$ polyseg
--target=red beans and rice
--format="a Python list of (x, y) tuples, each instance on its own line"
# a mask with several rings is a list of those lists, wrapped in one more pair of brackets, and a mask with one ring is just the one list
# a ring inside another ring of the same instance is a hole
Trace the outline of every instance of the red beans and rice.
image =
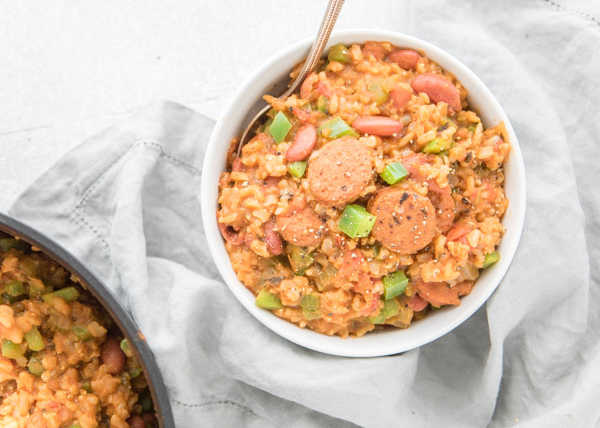
[(421, 53), (380, 42), (332, 47), (327, 61), (305, 80), (299, 92), (281, 100), (265, 95), (272, 108), (268, 119), (243, 148), (241, 157), (235, 158), (236, 139), (232, 142), (227, 171), (220, 176), (217, 218), (234, 269), (241, 282), (257, 296), (257, 304), (286, 320), (327, 335), (360, 336), (376, 328), (405, 328), (437, 307), (460, 304), (460, 297), (470, 293), (480, 271), (498, 259), (496, 248), (504, 232), (500, 220), (508, 205), (503, 188), (503, 164), (511, 148), (503, 124), (485, 129), (478, 115), (468, 107), (466, 89), (449, 73)]

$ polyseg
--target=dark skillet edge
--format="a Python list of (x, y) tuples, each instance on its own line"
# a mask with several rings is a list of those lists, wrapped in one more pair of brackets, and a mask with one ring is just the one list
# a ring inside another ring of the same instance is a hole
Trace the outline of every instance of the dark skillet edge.
[(154, 401), (156, 413), (160, 428), (175, 428), (174, 420), (167, 390), (155, 359), (143, 336), (131, 317), (118, 301), (112, 292), (89, 270), (70, 253), (51, 239), (40, 232), (0, 212), (0, 230), (19, 238), (26, 242), (39, 248), (45, 254), (60, 264), (78, 277), (82, 286), (88, 290), (104, 307), (133, 346), (138, 356), (148, 383), (151, 394)]

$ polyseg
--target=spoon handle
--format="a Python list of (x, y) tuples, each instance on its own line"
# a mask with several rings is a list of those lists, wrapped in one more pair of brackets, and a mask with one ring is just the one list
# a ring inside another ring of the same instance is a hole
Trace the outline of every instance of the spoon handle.
[(327, 9), (325, 16), (324, 16), (316, 38), (313, 43), (303, 67), (297, 77), (285, 93), (280, 96), (280, 98), (288, 96), (294, 92), (302, 83), (309, 74), (313, 71), (321, 57), (342, 7), (345, 0), (330, 0)]
[[(285, 92), (278, 97), (280, 98), (286, 97), (291, 94), (302, 84), (305, 79), (314, 69), (317, 63), (321, 57), (344, 2), (346, 0), (330, 0), (325, 14), (315, 40), (313, 43), (306, 60), (300, 72), (296, 78)], [(242, 148), (251, 130), (256, 122), (270, 109), (270, 105), (267, 105), (257, 113), (247, 125), (237, 146), (237, 157), (240, 157)]]

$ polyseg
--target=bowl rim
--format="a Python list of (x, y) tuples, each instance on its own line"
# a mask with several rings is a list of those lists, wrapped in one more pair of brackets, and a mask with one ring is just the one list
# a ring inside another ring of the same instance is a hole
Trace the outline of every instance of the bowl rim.
[[(445, 335), (472, 316), (489, 298), (499, 285), (514, 258), (523, 230), (526, 206), (526, 194), (524, 162), (516, 134), (506, 113), (487, 86), (464, 64), (446, 51), (426, 41), (405, 34), (384, 30), (356, 28), (333, 32), (328, 43), (328, 47), (337, 43), (363, 43), (370, 40), (390, 42), (396, 46), (410, 48), (423, 52), (446, 70), (454, 74), (469, 91), (469, 99), (474, 93), (485, 100), (485, 110), (477, 112), (480, 116), (488, 111), (498, 113), (497, 123), (503, 121), (511, 140), (511, 153), (506, 166), (510, 165), (511, 179), (515, 180), (514, 190), (515, 194), (510, 196), (509, 207), (502, 220), (504, 226), (509, 210), (513, 225), (502, 238), (502, 259), (484, 273), (491, 285), (462, 299), (463, 303), (469, 301), (467, 310), (459, 310), (463, 305), (441, 309), (434, 315), (444, 322), (443, 326), (430, 331), (425, 327), (421, 328), (423, 334), (406, 343), (399, 339), (377, 339), (385, 334), (390, 336), (416, 329), (414, 324), (408, 329), (377, 333), (370, 333), (360, 338), (342, 339), (336, 336), (328, 336), (300, 327), (256, 306), (251, 292), (237, 279), (219, 231), (215, 215), (217, 202), (212, 199), (219, 182), (213, 176), (216, 169), (223, 171), (225, 157), (218, 156), (219, 144), (229, 145), (230, 141), (223, 141), (220, 134), (231, 132), (231, 125), (228, 120), (240, 100), (255, 84), (277, 67), (280, 61), (290, 59), (295, 55), (301, 58), (307, 53), (313, 39), (307, 38), (292, 44), (271, 57), (253, 72), (236, 91), (222, 112), (211, 135), (205, 154), (201, 186), (201, 200), (202, 220), (209, 249), (218, 270), (226, 284), (241, 304), (261, 323), (284, 338), (303, 347), (327, 354), (348, 357), (373, 357), (397, 354), (422, 346)], [(287, 67), (288, 73), (295, 63), (291, 61)], [(455, 316), (447, 316), (448, 310), (454, 310)], [(424, 323), (431, 315), (418, 322)], [(237, 128), (235, 135), (242, 134)], [(508, 172), (505, 180), (510, 181)], [(244, 125), (237, 122), (238, 128)], [(483, 282), (480, 277), (476, 283)]]
[(0, 212), (0, 231), (7, 233), (37, 247), (46, 255), (77, 276), (81, 285), (93, 295), (101, 304), (113, 319), (132, 346), (139, 358), (155, 406), (155, 410), (160, 428), (175, 428), (173, 416), (169, 398), (164, 381), (153, 354), (148, 346), (142, 333), (129, 314), (119, 302), (113, 292), (75, 257), (55, 241), (36, 229), (26, 224)]

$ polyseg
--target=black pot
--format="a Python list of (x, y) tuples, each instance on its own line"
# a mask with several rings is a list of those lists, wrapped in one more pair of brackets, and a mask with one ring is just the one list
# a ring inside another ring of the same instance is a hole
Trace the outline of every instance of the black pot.
[(81, 263), (71, 254), (55, 242), (41, 233), (20, 222), (0, 213), (0, 230), (39, 248), (42, 252), (79, 278), (81, 283), (106, 309), (135, 350), (149, 386), (160, 428), (175, 428), (172, 411), (164, 382), (153, 355), (140, 331), (130, 316), (116, 299), (113, 293)]

